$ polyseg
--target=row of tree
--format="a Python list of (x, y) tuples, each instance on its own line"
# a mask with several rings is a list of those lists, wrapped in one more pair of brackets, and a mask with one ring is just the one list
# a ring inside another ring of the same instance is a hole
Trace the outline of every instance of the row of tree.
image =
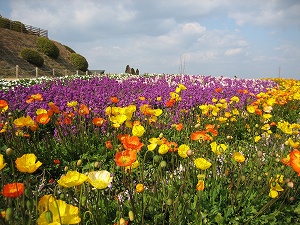
[(133, 67), (132, 69), (129, 65), (127, 65), (125, 71), (125, 73), (136, 75), (139, 75), (139, 71), (137, 68), (136, 71)]

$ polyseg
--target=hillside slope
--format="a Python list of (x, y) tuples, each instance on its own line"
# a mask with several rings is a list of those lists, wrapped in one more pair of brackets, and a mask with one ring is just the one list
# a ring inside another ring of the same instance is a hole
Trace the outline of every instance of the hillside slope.
[[(31, 48), (37, 50), (36, 45), (36, 40), (39, 36), (28, 34), (26, 34), (7, 29), (0, 28), (0, 78), (8, 78), (16, 76), (16, 65), (20, 66), (19, 67), (19, 78), (36, 77), (36, 71), (35, 66), (29, 63), (20, 56), (20, 51), (24, 48)], [(53, 68), (55, 76), (70, 75), (75, 74), (77, 69), (71, 64), (70, 60), (70, 56), (71, 52), (65, 48), (63, 44), (54, 41), (60, 51), (60, 56), (56, 59), (50, 58), (43, 53), (39, 52), (44, 58), (44, 65), (38, 69), (38, 76), (53, 76)]]

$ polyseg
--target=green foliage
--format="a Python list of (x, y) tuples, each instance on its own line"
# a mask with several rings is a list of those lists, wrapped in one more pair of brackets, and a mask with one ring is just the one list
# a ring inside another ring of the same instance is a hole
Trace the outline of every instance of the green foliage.
[(21, 57), (30, 63), (38, 67), (42, 67), (44, 63), (44, 60), (42, 56), (36, 51), (32, 49), (27, 48), (23, 48), (25, 49), (22, 49), (20, 53)]
[(53, 41), (49, 40), (48, 38), (42, 37), (38, 37), (36, 41), (36, 43), (38, 50), (43, 52), (44, 53), (48, 56), (55, 59), (58, 58), (59, 54), (60, 53), (58, 48)]
[(134, 68), (131, 68), (131, 74), (135, 74), (135, 72)]
[(19, 21), (14, 21), (13, 20), (11, 29), (18, 32), (27, 33), (27, 31), (24, 24)]
[(130, 74), (131, 73), (131, 69), (129, 65), (127, 65), (125, 71), (125, 73), (129, 73)]
[(9, 19), (5, 18), (0, 18), (0, 27), (3, 28), (10, 29), (10, 23), (11, 23)]
[(88, 63), (85, 58), (81, 55), (76, 53), (71, 53), (70, 59), (72, 64), (79, 70), (84, 71), (86, 71), (88, 68)]
[(64, 45), (63, 46), (71, 53), (76, 53), (73, 49), (68, 46)]

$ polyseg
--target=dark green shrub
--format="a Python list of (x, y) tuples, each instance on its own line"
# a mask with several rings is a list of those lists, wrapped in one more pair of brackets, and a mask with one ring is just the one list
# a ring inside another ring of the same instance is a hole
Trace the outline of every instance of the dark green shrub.
[(68, 46), (64, 45), (63, 46), (71, 53), (76, 53), (73, 49)]
[(10, 25), (11, 21), (9, 19), (5, 18), (0, 18), (0, 27), (3, 28), (10, 29)]
[(130, 73), (134, 75), (135, 75), (135, 71), (134, 68), (131, 68), (131, 72)]
[(18, 32), (27, 33), (27, 31), (25, 25), (19, 21), (13, 21), (11, 25), (11, 30), (17, 31)]
[(88, 65), (88, 63), (84, 57), (79, 54), (75, 53), (71, 53), (70, 58), (71, 63), (79, 70), (83, 71), (87, 71)]
[(44, 62), (44, 60), (42, 56), (36, 51), (32, 49), (27, 48), (23, 48), (25, 49), (22, 49), (20, 53), (21, 57), (30, 63), (38, 67), (39, 67), (43, 66)]
[(58, 58), (59, 54), (60, 53), (58, 48), (53, 41), (52, 41), (45, 37), (38, 37), (36, 41), (36, 43), (38, 50), (43, 52), (44, 53), (48, 56), (55, 59)]

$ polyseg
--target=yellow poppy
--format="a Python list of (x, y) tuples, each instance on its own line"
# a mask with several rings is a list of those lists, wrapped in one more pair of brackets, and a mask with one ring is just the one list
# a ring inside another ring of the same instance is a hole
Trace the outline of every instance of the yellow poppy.
[(243, 154), (239, 152), (234, 152), (233, 155), (234, 160), (238, 162), (240, 162), (240, 163), (245, 161), (245, 158)]
[(102, 189), (107, 188), (110, 183), (112, 182), (113, 178), (109, 172), (105, 170), (101, 170), (103, 171), (93, 171), (88, 173), (88, 182), (94, 187), (98, 189)]
[(88, 177), (87, 176), (76, 171), (70, 171), (65, 175), (63, 176), (57, 181), (59, 185), (60, 185), (67, 188), (80, 185), (88, 179)]
[(5, 167), (7, 163), (4, 162), (3, 156), (4, 155), (0, 154), (0, 171)]
[(190, 147), (187, 145), (185, 144), (183, 144), (178, 147), (178, 152), (179, 156), (183, 158), (187, 158), (188, 157), (187, 152), (189, 149), (190, 151)]
[(194, 160), (194, 163), (197, 168), (203, 170), (205, 170), (211, 167), (212, 164), (210, 162), (203, 158), (198, 158)]
[(16, 161), (15, 161), (17, 169), (21, 172), (28, 173), (32, 173), (36, 171), (36, 170), (43, 164), (39, 161), (36, 162), (37, 158), (34, 154), (30, 153), (32, 154), (25, 154), (21, 157), (16, 159)]
[(138, 124), (139, 125), (134, 125), (132, 129), (132, 135), (134, 136), (141, 137), (144, 133), (146, 131), (144, 127), (142, 125)]
[(219, 155), (225, 152), (227, 148), (227, 145), (223, 144), (218, 144), (215, 142), (213, 142), (209, 145), (211, 146), (211, 150), (215, 153)]
[(64, 201), (60, 200), (56, 200), (52, 201), (49, 201), (49, 209), (43, 212), (38, 219), (38, 223), (39, 225), (58, 224), (78, 224), (81, 220), (82, 219), (78, 216), (79, 212), (79, 208), (75, 206), (68, 204)]

